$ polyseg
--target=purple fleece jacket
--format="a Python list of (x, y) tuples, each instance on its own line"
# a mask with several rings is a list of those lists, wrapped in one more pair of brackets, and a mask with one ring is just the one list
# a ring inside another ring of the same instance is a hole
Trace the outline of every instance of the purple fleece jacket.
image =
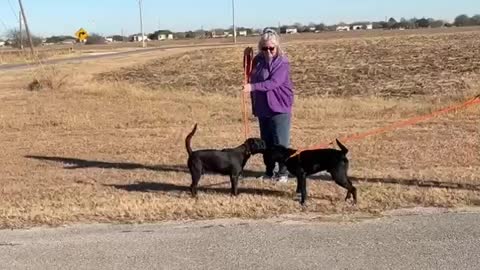
[(276, 57), (269, 63), (261, 53), (254, 57), (254, 65), (251, 76), (252, 91), (251, 93), (253, 112), (254, 115), (261, 118), (266, 117), (270, 117), (280, 113), (291, 113), (294, 98), (293, 89), (293, 84), (290, 77), (290, 66), (288, 60), (285, 56), (280, 55)]

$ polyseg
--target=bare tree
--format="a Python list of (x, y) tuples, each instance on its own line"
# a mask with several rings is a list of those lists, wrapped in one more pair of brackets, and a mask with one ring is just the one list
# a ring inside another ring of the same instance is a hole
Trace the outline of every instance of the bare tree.
[(480, 15), (476, 14), (478, 15), (475, 15), (472, 17), (471, 18), (472, 23), (476, 25), (480, 25)]
[[(18, 29), (12, 29), (7, 32), (7, 37), (11, 42), (11, 46), (17, 48), (21, 48), (21, 43), (26, 44), (30, 43), (25, 32), (21, 33)], [(31, 35), (33, 46), (37, 46), (41, 44), (42, 44), (42, 38), (39, 37), (34, 35)]]
[(93, 44), (104, 44), (106, 43), (106, 39), (102, 36), (98, 34), (94, 33), (92, 33), (87, 39), (85, 43), (86, 44), (88, 45)]
[(467, 26), (471, 25), (472, 21), (470, 17), (464, 14), (457, 16), (454, 21), (455, 26)]

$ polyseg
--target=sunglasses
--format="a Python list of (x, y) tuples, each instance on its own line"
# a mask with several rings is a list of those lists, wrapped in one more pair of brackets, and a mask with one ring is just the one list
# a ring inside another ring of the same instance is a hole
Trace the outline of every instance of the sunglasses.
[(266, 52), (268, 49), (271, 53), (272, 52), (275, 50), (275, 47), (262, 47), (262, 51)]
[(264, 28), (263, 34), (269, 33), (272, 34), (276, 34), (275, 30), (267, 28), (265, 30)]

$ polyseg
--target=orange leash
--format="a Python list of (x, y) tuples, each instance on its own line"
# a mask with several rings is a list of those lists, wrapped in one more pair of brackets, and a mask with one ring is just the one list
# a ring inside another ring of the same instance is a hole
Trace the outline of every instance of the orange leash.
[[(247, 47), (244, 51), (244, 57), (243, 61), (244, 69), (244, 84), (248, 84), (250, 81), (250, 77), (253, 67), (253, 48), (251, 47)], [(242, 111), (244, 127), (244, 135), (246, 140), (249, 136), (250, 132), (248, 114), (247, 101), (248, 97), (248, 93), (242, 91)]]
[[(463, 103), (454, 105), (434, 112), (429, 114), (424, 115), (415, 117), (398, 122), (381, 128), (375, 129), (365, 132), (346, 137), (340, 139), (341, 142), (344, 142), (362, 139), (366, 137), (383, 133), (393, 130), (397, 128), (403, 127), (416, 124), (419, 122), (424, 121), (449, 112), (464, 109), (473, 105), (480, 104), (480, 95), (478, 95), (473, 98)], [(300, 149), (290, 157), (298, 156), (301, 152), (309, 150), (315, 150), (325, 148), (334, 143), (333, 142), (320, 144), (306, 148)]]

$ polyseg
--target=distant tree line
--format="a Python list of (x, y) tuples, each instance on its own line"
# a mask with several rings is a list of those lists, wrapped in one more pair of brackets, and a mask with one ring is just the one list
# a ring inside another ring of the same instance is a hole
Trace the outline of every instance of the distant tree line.
[(58, 43), (62, 42), (66, 40), (76, 40), (76, 38), (72, 36), (60, 35), (62, 36), (53, 36), (46, 38), (45, 42), (48, 43)]
[[(266, 27), (276, 30), (281, 33), (286, 33), (287, 28), (296, 28), (298, 33), (312, 32), (335, 31), (338, 26), (346, 26), (361, 25), (365, 26), (371, 24), (373, 29), (405, 29), (428, 28), (449, 27), (480, 26), (480, 15), (475, 15), (471, 17), (465, 14), (455, 17), (454, 22), (448, 22), (431, 18), (413, 18), (409, 19), (401, 18), (398, 22), (394, 17), (390, 18), (386, 21), (366, 22), (355, 22), (348, 24), (342, 22), (332, 25), (327, 25), (323, 23), (310, 23), (305, 25), (301, 23), (295, 23), (292, 25), (285, 25)], [(167, 29), (156, 31), (147, 35), (149, 39), (154, 40), (158, 39), (159, 35), (167, 35), (172, 34), (176, 39), (207, 38), (212, 37), (212, 32), (225, 33), (223, 32), (233, 33), (233, 28), (230, 27), (226, 29), (202, 30), (179, 32), (173, 32)], [(27, 46), (29, 42), (25, 32), (20, 33), (18, 29), (11, 29), (6, 34), (6, 45), (19, 48), (21, 43)], [(49, 37), (44, 40), (36, 35), (32, 35), (32, 40), (35, 47), (43, 43), (57, 43), (76, 38), (70, 36), (53, 36)], [(100, 44), (106, 42), (105, 38), (98, 34), (92, 34), (87, 40), (86, 44)], [(236, 28), (238, 32), (243, 31), (247, 31), (247, 35), (260, 34), (263, 29), (254, 29), (240, 26)], [(110, 37), (115, 41), (128, 41), (129, 37), (118, 35), (114, 35)]]
[(463, 14), (456, 17), (453, 24), (458, 27), (467, 26), (471, 26), (480, 25), (480, 15), (475, 15), (471, 17), (470, 17), (467, 15)]

